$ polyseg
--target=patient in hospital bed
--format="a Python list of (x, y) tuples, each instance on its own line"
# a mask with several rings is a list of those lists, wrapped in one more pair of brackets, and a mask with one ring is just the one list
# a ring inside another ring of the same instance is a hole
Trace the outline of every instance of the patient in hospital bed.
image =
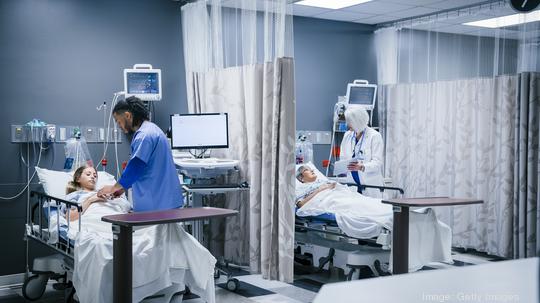
[(377, 199), (362, 195), (346, 186), (329, 180), (322, 177), (318, 177), (314, 169), (307, 165), (298, 167), (296, 175), (298, 182), (296, 188), (296, 202), (298, 209), (297, 216), (317, 216), (326, 213), (334, 213), (338, 226), (349, 236), (366, 239), (378, 236), (381, 232), (382, 228), (391, 229), (392, 219), (392, 209), (391, 205), (381, 203), (381, 199)]
[[(80, 215), (76, 209), (60, 210), (66, 220), (70, 220), (69, 238), (75, 241), (73, 283), (81, 302), (112, 302), (112, 274), (113, 236), (111, 224), (101, 221), (102, 216), (127, 213), (131, 209), (131, 205), (124, 197), (108, 200), (97, 198), (96, 191), (97, 173), (93, 167), (81, 167), (75, 171), (72, 181), (68, 183), (66, 200), (79, 203), (82, 207)], [(193, 292), (197, 294), (207, 302), (215, 302), (215, 293), (213, 276), (216, 259), (196, 240), (184, 230), (181, 224), (169, 224), (145, 227), (135, 230), (133, 234), (133, 302), (137, 302), (166, 288), (172, 289), (174, 293), (183, 289), (183, 284), (187, 284)], [(82, 221), (80, 231), (78, 221)]]
[[(335, 215), (337, 225), (343, 232), (349, 236), (362, 239), (377, 237), (383, 229), (392, 230), (393, 212), (391, 205), (382, 203), (380, 199), (365, 196), (346, 186), (329, 180), (312, 165), (312, 164), (298, 166), (296, 173), (296, 202), (297, 208), (296, 215), (303, 217), (310, 216), (317, 216), (327, 213), (331, 213)], [(452, 263), (451, 254), (451, 231), (449, 227), (438, 220), (432, 209), (422, 209), (410, 212), (409, 236), (410, 240), (409, 251), (409, 271), (414, 271), (431, 262), (439, 262)]]
[(90, 166), (81, 166), (73, 173), (73, 180), (68, 183), (66, 190), (66, 194), (65, 200), (79, 203), (82, 208), (82, 212), (80, 213), (74, 208), (62, 212), (69, 221), (74, 221), (78, 220), (80, 215), (84, 215), (89, 208), (95, 203), (102, 203), (97, 207), (108, 208), (107, 215), (126, 213), (131, 209), (129, 202), (123, 197), (114, 201), (108, 201), (97, 196), (96, 185), (98, 176), (95, 168)]

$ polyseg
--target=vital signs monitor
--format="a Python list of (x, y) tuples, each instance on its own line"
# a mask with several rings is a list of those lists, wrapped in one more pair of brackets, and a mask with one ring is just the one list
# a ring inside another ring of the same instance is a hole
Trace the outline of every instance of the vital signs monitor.
[(132, 69), (124, 69), (124, 89), (126, 98), (134, 96), (144, 101), (160, 101), (162, 97), (161, 76), (161, 69), (152, 69), (152, 65), (148, 64), (135, 64)]
[(346, 103), (350, 105), (356, 105), (361, 106), (368, 110), (372, 110), (374, 108), (376, 99), (377, 85), (373, 84), (369, 84), (367, 80), (354, 80), (353, 83), (349, 83), (347, 86)]

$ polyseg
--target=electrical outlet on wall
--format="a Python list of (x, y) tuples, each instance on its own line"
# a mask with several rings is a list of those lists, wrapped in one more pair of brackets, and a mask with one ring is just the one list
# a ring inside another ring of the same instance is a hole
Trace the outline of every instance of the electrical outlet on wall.
[(49, 142), (54, 142), (56, 138), (56, 126), (52, 124), (48, 124), (47, 126), (46, 135), (46, 140)]
[(59, 137), (60, 141), (66, 141), (67, 139), (67, 131), (66, 127), (60, 127), (59, 130)]
[(11, 142), (14, 143), (19, 143), (26, 142), (27, 140), (27, 136), (25, 128), (24, 129), (23, 125), (11, 125)]

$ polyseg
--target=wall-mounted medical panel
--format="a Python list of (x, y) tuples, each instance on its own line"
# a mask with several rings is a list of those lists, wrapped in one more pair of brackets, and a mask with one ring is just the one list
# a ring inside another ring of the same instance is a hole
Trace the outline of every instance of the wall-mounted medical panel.
[(331, 144), (331, 137), (332, 133), (329, 131), (315, 131), (303, 130), (299, 130), (297, 131), (296, 132), (296, 139), (301, 134), (305, 135), (307, 140), (313, 144)]
[(122, 136), (119, 129), (109, 128), (108, 133), (106, 128), (94, 126), (78, 126), (58, 125), (48, 124), (44, 126), (35, 126), (31, 127), (26, 125), (11, 125), (11, 143), (64, 143), (69, 139), (81, 136), (85, 138), (87, 143), (103, 143), (107, 141), (111, 143), (122, 143)]

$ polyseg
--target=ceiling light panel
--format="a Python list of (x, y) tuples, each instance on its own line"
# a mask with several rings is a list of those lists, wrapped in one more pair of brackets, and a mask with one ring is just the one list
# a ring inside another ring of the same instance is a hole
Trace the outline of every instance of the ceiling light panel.
[(540, 21), (540, 10), (534, 11), (530, 13), (524, 14), (516, 14), (505, 16), (487, 19), (476, 21), (471, 22), (463, 23), (465, 25), (482, 27), (493, 28), (498, 28), (511, 26), (519, 24), (529, 23), (531, 22)]
[(319, 7), (323, 8), (332, 9), (338, 9), (364, 3), (371, 1), (372, 0), (302, 0), (304, 1), (295, 2), (295, 4), (300, 5)]

